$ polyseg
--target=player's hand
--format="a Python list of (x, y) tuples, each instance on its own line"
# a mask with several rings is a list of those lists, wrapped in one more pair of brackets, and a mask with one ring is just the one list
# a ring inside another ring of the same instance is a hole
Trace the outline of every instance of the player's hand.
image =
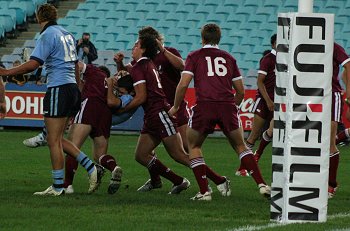
[(156, 39), (159, 51), (162, 53), (166, 50), (165, 49), (162, 42), (160, 40)]
[(77, 45), (81, 45), (83, 41), (84, 40), (80, 39), (79, 38), (78, 43)]
[(121, 63), (122, 62), (124, 58), (124, 54), (121, 52), (119, 52), (115, 54), (114, 57), (114, 61), (117, 63)]
[(173, 105), (170, 110), (168, 112), (169, 116), (173, 118), (176, 118), (176, 116), (175, 116), (179, 108), (175, 108)]
[(267, 108), (268, 106), (269, 111), (274, 111), (274, 102), (271, 100), (270, 99), (267, 103)]
[(89, 48), (88, 47), (84, 47), (83, 49), (84, 53), (88, 54), (89, 52)]
[(0, 119), (6, 118), (5, 117), (7, 112), (6, 109), (6, 102), (2, 102), (4, 103), (0, 103)]

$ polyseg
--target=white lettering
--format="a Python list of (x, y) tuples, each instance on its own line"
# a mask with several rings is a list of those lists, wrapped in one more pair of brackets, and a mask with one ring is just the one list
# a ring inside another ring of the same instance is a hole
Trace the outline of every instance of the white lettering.
[(22, 114), (24, 112), (25, 108), (26, 104), (25, 106), (25, 99), (24, 101), (23, 97), (17, 96), (15, 96), (12, 101), (12, 109), (15, 114)]
[[(38, 114), (39, 108), (38, 109), (39, 103), (38, 105), (39, 99), (38, 97), (34, 97), (32, 102), (32, 98), (30, 97), (26, 97), (26, 114)], [(31, 113), (31, 108), (33, 108), (33, 113)]]

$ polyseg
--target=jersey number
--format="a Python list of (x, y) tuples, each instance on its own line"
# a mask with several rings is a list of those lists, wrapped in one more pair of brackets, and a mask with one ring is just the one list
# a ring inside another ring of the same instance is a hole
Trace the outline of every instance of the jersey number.
[(154, 68), (153, 71), (155, 75), (158, 87), (158, 88), (162, 88), (162, 85), (161, 85), (158, 73)]
[(60, 38), (64, 48), (65, 57), (64, 55), (64, 61), (68, 62), (69, 61), (75, 61), (76, 59), (74, 41), (71, 35), (69, 33), (68, 35), (62, 36)]
[[(207, 56), (205, 58), (207, 62), (208, 72), (208, 76), (214, 76), (214, 74), (216, 74), (218, 76), (225, 76), (227, 73), (227, 69), (225, 65), (223, 64), (226, 64), (226, 60), (224, 58), (220, 57), (216, 57), (214, 60), (214, 62), (212, 62), (212, 58)], [(213, 65), (214, 67), (214, 71), (213, 70)], [(215, 73), (214, 72), (215, 71)]]

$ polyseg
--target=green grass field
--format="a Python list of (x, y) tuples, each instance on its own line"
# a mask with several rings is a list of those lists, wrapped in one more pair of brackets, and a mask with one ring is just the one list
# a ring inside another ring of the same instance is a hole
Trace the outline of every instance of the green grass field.
[[(208, 138), (203, 149), (206, 163), (221, 174), (228, 176), (231, 180), (231, 187), (233, 191), (231, 197), (222, 197), (216, 189), (215, 185), (211, 184), (214, 191), (212, 202), (192, 201), (188, 200), (198, 192), (198, 187), (191, 170), (176, 163), (167, 155), (163, 146), (158, 146), (157, 153), (160, 159), (176, 172), (188, 178), (192, 184), (188, 190), (176, 196), (167, 194), (171, 187), (169, 181), (163, 180), (163, 188), (147, 193), (139, 193), (135, 191), (148, 179), (148, 171), (134, 160), (133, 153), (138, 136), (112, 135), (110, 141), (110, 154), (114, 155), (123, 169), (124, 174), (120, 190), (114, 195), (107, 194), (107, 187), (111, 173), (107, 172), (98, 191), (92, 195), (87, 195), (88, 183), (86, 172), (80, 167), (77, 173), (74, 184), (75, 194), (55, 198), (51, 197), (40, 197), (32, 196), (33, 192), (46, 189), (51, 183), (51, 168), (48, 148), (44, 147), (32, 149), (24, 146), (22, 140), (37, 134), (37, 131), (2, 130), (0, 134), (1, 153), (0, 158), (1, 185), (0, 194), (0, 230), (150, 230), (324, 230), (350, 230), (350, 181), (347, 173), (349, 172), (350, 152), (349, 146), (340, 148), (342, 153), (339, 174), (340, 188), (335, 198), (329, 201), (328, 213), (329, 217), (327, 223), (313, 224), (297, 224), (281, 226), (269, 222), (269, 202), (260, 195), (254, 181), (250, 178), (245, 178), (234, 176), (235, 171), (239, 164), (238, 157), (233, 152), (224, 138)], [(269, 184), (271, 181), (271, 148), (268, 149), (260, 161), (261, 171)], [(91, 144), (88, 140), (83, 149), (86, 153), (91, 154)]]

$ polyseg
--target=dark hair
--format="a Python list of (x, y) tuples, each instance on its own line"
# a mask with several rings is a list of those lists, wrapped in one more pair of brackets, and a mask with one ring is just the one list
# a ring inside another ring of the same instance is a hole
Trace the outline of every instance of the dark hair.
[(277, 34), (273, 34), (271, 37), (270, 42), (272, 46), (275, 42), (276, 44)]
[(85, 32), (81, 35), (84, 36), (85, 35), (86, 36), (90, 36), (90, 33), (86, 32)]
[(206, 44), (216, 45), (219, 44), (221, 37), (221, 30), (219, 26), (215, 24), (211, 23), (210, 23), (203, 26), (201, 31), (201, 35), (204, 42)]
[(147, 58), (153, 59), (156, 55), (158, 51), (158, 45), (155, 36), (148, 34), (141, 36), (139, 38), (141, 48), (145, 50), (143, 54), (144, 57), (149, 57)]
[(39, 7), (37, 11), (37, 16), (39, 23), (45, 22), (48, 21), (56, 21), (58, 17), (58, 13), (56, 7), (51, 4), (44, 4), (40, 6)]
[(128, 92), (129, 93), (134, 90), (133, 84), (133, 80), (130, 74), (126, 74), (128, 75), (125, 75), (118, 79), (117, 83), (118, 87), (120, 87), (125, 88)]
[(140, 37), (146, 35), (152, 35), (158, 39), (161, 39), (161, 35), (160, 34), (157, 30), (150, 26), (146, 26), (139, 30), (138, 34)]
[(102, 65), (98, 67), (100, 70), (104, 72), (107, 76), (107, 78), (111, 76), (110, 70), (105, 66)]
[(267, 50), (266, 50), (261, 54), (264, 56), (271, 52), (271, 50), (269, 49)]

